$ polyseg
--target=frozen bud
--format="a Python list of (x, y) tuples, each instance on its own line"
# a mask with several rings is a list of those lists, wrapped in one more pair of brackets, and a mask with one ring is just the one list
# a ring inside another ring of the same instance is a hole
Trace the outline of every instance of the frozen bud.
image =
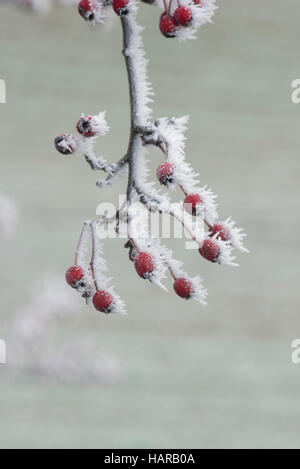
[(113, 0), (113, 8), (116, 13), (120, 16), (127, 15), (129, 11), (129, 6), (130, 0)]
[(57, 151), (64, 155), (68, 155), (74, 153), (79, 147), (79, 143), (78, 139), (74, 136), (70, 134), (61, 134), (57, 136), (56, 135), (54, 142)]
[(174, 18), (177, 24), (184, 27), (188, 26), (192, 21), (193, 19), (193, 14), (191, 8), (186, 6), (180, 6), (175, 10), (174, 14)]
[(166, 162), (165, 162), (158, 167), (156, 173), (157, 178), (162, 185), (168, 186), (174, 183), (174, 165), (170, 163)]
[(200, 255), (209, 261), (213, 262), (217, 262), (218, 258), (220, 254), (220, 249), (216, 241), (212, 239), (205, 239), (202, 246), (199, 250)]
[(204, 202), (203, 198), (198, 194), (196, 192), (195, 194), (191, 194), (186, 197), (184, 201), (184, 207), (187, 212), (194, 216), (198, 214)]
[(66, 280), (69, 285), (73, 288), (78, 288), (80, 285), (84, 277), (84, 270), (79, 266), (72, 266), (67, 270), (66, 275)]
[(191, 296), (194, 291), (194, 289), (191, 281), (185, 278), (180, 278), (175, 281), (175, 282), (173, 287), (177, 295), (184, 299), (190, 299)]
[(224, 241), (228, 241), (230, 238), (230, 232), (229, 230), (224, 224), (220, 223), (216, 223), (210, 228), (209, 233), (209, 234), (212, 238), (213, 237), (217, 234), (216, 238), (220, 238)]
[(176, 37), (177, 27), (175, 19), (170, 15), (166, 13), (161, 14), (160, 23), (160, 30), (163, 35), (168, 38), (172, 38)]
[(155, 269), (155, 264), (153, 256), (150, 254), (145, 252), (141, 252), (136, 256), (135, 261), (135, 267), (138, 274), (141, 278), (146, 279), (150, 278), (152, 273)]
[(96, 310), (97, 310), (103, 313), (108, 314), (112, 311), (114, 301), (113, 297), (109, 292), (103, 291), (97, 291), (94, 296), (93, 299), (93, 304)]
[(83, 136), (87, 138), (95, 137), (96, 136), (105, 135), (109, 128), (106, 121), (104, 111), (98, 115), (92, 116), (88, 116), (82, 115), (78, 122), (76, 127), (78, 132)]
[(78, 5), (78, 11), (81, 16), (87, 21), (94, 21), (99, 13), (100, 9), (100, 5), (98, 1), (96, 0), (81, 0)]

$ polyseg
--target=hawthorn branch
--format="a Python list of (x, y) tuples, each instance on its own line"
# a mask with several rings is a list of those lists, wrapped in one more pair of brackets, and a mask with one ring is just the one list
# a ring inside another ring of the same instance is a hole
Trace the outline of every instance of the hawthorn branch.
[(123, 51), (122, 51), (125, 61), (128, 79), (130, 100), (131, 120), (130, 118), (131, 124), (129, 142), (127, 154), (129, 171), (127, 191), (127, 197), (129, 205), (132, 201), (135, 193), (136, 171), (137, 161), (139, 156), (138, 148), (140, 141), (142, 135), (149, 130), (142, 117), (138, 114), (139, 101), (140, 97), (138, 91), (138, 84), (139, 76), (134, 61), (135, 60), (133, 44), (134, 28), (138, 27), (134, 17), (132, 16), (122, 16), (121, 21), (123, 33)]

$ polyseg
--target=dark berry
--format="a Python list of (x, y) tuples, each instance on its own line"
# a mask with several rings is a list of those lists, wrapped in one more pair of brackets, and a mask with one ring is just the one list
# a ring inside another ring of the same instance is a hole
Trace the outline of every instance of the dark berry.
[(68, 134), (61, 134), (57, 136), (56, 135), (54, 142), (57, 151), (64, 155), (68, 155), (74, 153), (78, 147), (78, 140), (75, 136)]

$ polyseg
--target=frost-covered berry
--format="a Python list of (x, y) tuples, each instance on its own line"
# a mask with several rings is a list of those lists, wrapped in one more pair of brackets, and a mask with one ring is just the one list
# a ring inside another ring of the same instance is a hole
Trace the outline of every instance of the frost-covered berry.
[(166, 13), (161, 14), (160, 23), (160, 30), (163, 35), (168, 38), (171, 38), (176, 37), (177, 27), (175, 20), (172, 16)]
[(202, 246), (199, 250), (199, 254), (200, 252), (201, 256), (208, 260), (212, 262), (216, 262), (220, 253), (220, 249), (216, 241), (215, 241), (211, 239), (205, 239)]
[(204, 202), (202, 197), (198, 194), (194, 193), (196, 194), (190, 194), (185, 198), (184, 203), (184, 207), (186, 211), (192, 215), (197, 215), (198, 209)]
[(230, 234), (229, 230), (224, 224), (220, 223), (216, 223), (210, 228), (209, 233), (209, 235), (212, 237), (216, 235), (217, 235), (217, 238), (221, 238), (224, 241), (228, 241), (230, 238)]
[(101, 112), (97, 115), (86, 115), (82, 114), (76, 126), (77, 130), (83, 137), (88, 138), (105, 135), (109, 130), (105, 116), (105, 112)]
[(57, 136), (56, 136), (54, 140), (55, 148), (56, 146), (57, 151), (64, 155), (68, 155), (74, 153), (77, 149), (79, 145), (79, 143), (78, 139), (74, 136), (70, 134), (61, 134)]
[(98, 12), (99, 7), (99, 3), (95, 0), (81, 0), (78, 5), (78, 11), (81, 16), (87, 21), (93, 21), (95, 18), (95, 14), (97, 10)]
[(193, 19), (193, 14), (191, 8), (184, 6), (180, 6), (175, 10), (174, 14), (174, 18), (177, 24), (181, 26), (185, 27), (189, 25)]
[(140, 277), (144, 279), (148, 279), (151, 275), (155, 268), (155, 264), (153, 256), (150, 254), (145, 252), (141, 252), (136, 256), (135, 261), (135, 267), (137, 272)]
[(82, 280), (83, 280), (85, 273), (84, 275), (84, 270), (79, 266), (73, 266), (69, 268), (66, 273), (66, 280), (69, 285), (73, 288), (77, 288)]
[(92, 124), (92, 116), (82, 116), (77, 123), (76, 127), (78, 132), (83, 136), (87, 138), (90, 137), (94, 137), (96, 134), (96, 132)]
[(193, 3), (199, 7), (202, 7), (203, 5), (202, 0), (193, 0)]
[(157, 178), (161, 184), (167, 186), (171, 185), (174, 181), (174, 165), (170, 163), (166, 162), (165, 162), (158, 167), (156, 172)]
[(129, 11), (128, 5), (129, 5), (130, 0), (113, 0), (113, 8), (116, 13), (120, 16), (127, 15)]
[(94, 296), (93, 299), (93, 304), (96, 310), (97, 310), (106, 314), (109, 314), (111, 311), (113, 306), (114, 300), (112, 296), (109, 292), (103, 291), (97, 291)]
[(191, 281), (185, 278), (180, 278), (175, 281), (175, 282), (173, 286), (176, 293), (176, 294), (182, 298), (186, 299), (190, 299), (191, 296), (194, 291), (194, 289)]

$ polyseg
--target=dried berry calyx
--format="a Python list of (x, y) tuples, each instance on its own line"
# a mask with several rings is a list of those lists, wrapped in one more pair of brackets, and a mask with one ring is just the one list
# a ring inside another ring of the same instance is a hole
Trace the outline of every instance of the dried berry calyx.
[(70, 134), (61, 134), (57, 136), (56, 136), (54, 140), (55, 148), (56, 146), (57, 151), (64, 155), (68, 155), (73, 153), (77, 150), (79, 146), (79, 142), (77, 138), (74, 136)]

